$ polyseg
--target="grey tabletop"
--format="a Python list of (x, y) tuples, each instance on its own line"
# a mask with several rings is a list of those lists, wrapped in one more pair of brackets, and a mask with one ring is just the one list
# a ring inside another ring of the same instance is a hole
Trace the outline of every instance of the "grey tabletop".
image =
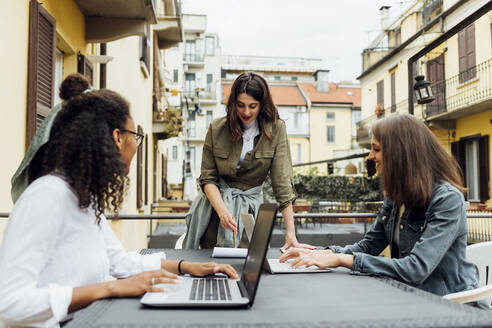
[[(466, 305), (458, 304), (390, 279), (351, 275), (349, 270), (339, 268), (328, 273), (306, 274), (284, 274), (278, 275), (262, 274), (254, 304), (250, 309), (160, 309), (144, 307), (139, 302), (139, 298), (112, 299), (98, 301), (86, 308), (75, 313), (72, 320), (62, 326), (67, 327), (253, 327), (257, 328), (262, 327), (492, 327), (492, 314)], [(194, 261), (215, 261), (221, 263), (230, 263), (240, 272), (244, 259), (211, 259), (211, 250), (165, 250), (168, 259), (182, 259)], [(269, 249), (268, 257), (277, 259), (280, 255), (278, 249)], [(163, 250), (157, 249), (142, 250), (142, 254)]]

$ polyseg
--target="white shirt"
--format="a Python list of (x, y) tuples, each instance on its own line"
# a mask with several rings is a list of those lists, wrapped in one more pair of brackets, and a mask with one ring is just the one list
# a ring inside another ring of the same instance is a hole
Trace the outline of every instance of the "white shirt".
[(47, 175), (36, 180), (27, 188), (17, 201), (9, 219), (0, 251), (0, 324), (16, 326), (51, 327), (58, 327), (58, 322), (66, 316), (71, 301), (73, 288), (86, 285), (107, 281), (111, 275), (118, 278), (128, 277), (144, 271), (160, 269), (164, 253), (143, 256), (132, 252), (125, 252), (121, 244), (110, 228), (106, 218), (102, 218), (98, 226), (96, 216), (91, 208), (81, 210), (78, 206), (78, 199), (66, 181), (56, 175)]
[(244, 130), (242, 135), (243, 143), (242, 150), (240, 155), (240, 159), (238, 163), (237, 167), (238, 169), (241, 165), (247, 152), (251, 151), (254, 147), (254, 138), (260, 133), (259, 130), (258, 124), (256, 118), (255, 120), (249, 123), (244, 123)]

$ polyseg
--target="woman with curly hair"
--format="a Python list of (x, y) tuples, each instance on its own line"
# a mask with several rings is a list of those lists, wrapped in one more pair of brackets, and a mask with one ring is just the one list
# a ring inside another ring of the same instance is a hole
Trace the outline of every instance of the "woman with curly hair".
[[(164, 291), (157, 284), (178, 282), (178, 273), (200, 276), (221, 271), (237, 279), (236, 273), (231, 266), (212, 263), (196, 263), (166, 260), (164, 252), (145, 256), (125, 251), (108, 224), (104, 213), (117, 213), (123, 202), (128, 182), (127, 176), (131, 161), (142, 139), (141, 135), (135, 132), (135, 124), (130, 114), (129, 105), (118, 93), (108, 90), (93, 91), (82, 93), (78, 76), (70, 76), (62, 83), (61, 92), (66, 101), (56, 117), (50, 131), (49, 141), (29, 164), (29, 178), (31, 182), (18, 199), (10, 216), (0, 252), (0, 320), (8, 325), (31, 326), (55, 326), (69, 313), (86, 306), (95, 300), (111, 297), (133, 297), (148, 292)], [(123, 279), (109, 281), (109, 276)]]
[[(466, 208), (463, 194), (464, 188), (460, 169), (455, 159), (442, 147), (437, 139), (423, 122), (411, 115), (405, 114), (399, 115), (395, 114), (377, 121), (372, 126), (372, 144), (369, 158), (375, 162), (376, 171), (381, 177), (385, 198), (376, 220), (360, 242), (343, 247), (330, 245), (326, 250), (307, 251), (300, 249), (291, 249), (281, 256), (281, 262), (293, 258), (292, 266), (315, 265), (321, 268), (331, 268), (341, 266), (351, 269), (356, 274), (383, 276), (389, 277), (441, 296), (478, 287), (477, 274), (474, 265), (466, 258), (467, 232)], [(391, 258), (378, 256), (388, 245), (391, 251)]]

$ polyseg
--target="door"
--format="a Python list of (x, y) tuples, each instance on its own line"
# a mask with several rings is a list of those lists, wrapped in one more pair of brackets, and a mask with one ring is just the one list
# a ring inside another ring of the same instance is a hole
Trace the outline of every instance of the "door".
[(432, 92), (434, 97), (434, 101), (428, 104), (426, 108), (427, 116), (432, 116), (441, 113), (446, 112), (445, 89), (444, 59), (444, 55), (443, 54), (427, 62), (427, 77), (431, 85)]

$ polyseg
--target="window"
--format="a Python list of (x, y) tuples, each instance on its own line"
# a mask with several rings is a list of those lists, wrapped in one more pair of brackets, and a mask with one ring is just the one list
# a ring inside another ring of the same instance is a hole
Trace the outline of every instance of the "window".
[(193, 73), (186, 73), (185, 76), (185, 92), (186, 96), (191, 97), (193, 97), (195, 93), (195, 74)]
[(26, 145), (29, 145), (36, 130), (50, 111), (54, 104), (55, 82), (55, 74), (56, 28), (56, 20), (36, 1), (30, 1), (30, 18), (28, 65), (28, 89), (27, 93), (28, 97), (27, 110), (27, 132)]
[(382, 80), (377, 83), (377, 105), (380, 105), (384, 110), (384, 80)]
[(92, 86), (93, 84), (93, 73), (94, 71), (92, 63), (88, 60), (88, 58), (80, 53), (77, 56), (77, 72), (83, 75), (88, 79), (91, 84)]
[(473, 23), (458, 33), (458, 39), (459, 61), (459, 82), (463, 83), (467, 81), (476, 77), (476, 68), (475, 45), (475, 28)]
[(206, 127), (208, 128), (211, 123), (213, 119), (213, 112), (211, 111), (206, 111)]
[(174, 69), (173, 72), (173, 81), (174, 83), (178, 83), (179, 81), (179, 73), (178, 69)]
[(396, 93), (395, 76), (395, 72), (391, 73), (391, 111), (392, 113), (396, 111)]
[(196, 61), (195, 56), (196, 58), (196, 45), (195, 40), (186, 40), (185, 45), (185, 52), (184, 56), (185, 56), (184, 60), (187, 61)]
[[(58, 90), (60, 86), (63, 79), (63, 65), (64, 55), (62, 51), (58, 49), (56, 49), (56, 53), (55, 72), (55, 89)], [(61, 102), (61, 100), (59, 96), (59, 92), (54, 92), (54, 98), (55, 96), (54, 104), (57, 104)]]
[(334, 120), (335, 118), (335, 113), (333, 112), (327, 112), (326, 115), (326, 120)]
[(291, 76), (291, 80), (294, 81), (298, 81), (298, 77), (296, 76)]
[(178, 147), (177, 145), (173, 145), (172, 148), (172, 158), (173, 160), (177, 160), (178, 156)]
[(327, 142), (330, 143), (334, 143), (335, 141), (335, 126), (327, 126)]
[(188, 126), (188, 136), (191, 137), (195, 137), (196, 135), (196, 116), (195, 111), (191, 111), (190, 113), (189, 111)]
[(207, 55), (213, 56), (215, 53), (215, 38), (211, 36), (208, 36), (205, 38), (206, 54)]
[(145, 70), (144, 75), (148, 76), (150, 72), (150, 59), (151, 39), (150, 26), (148, 23), (146, 26), (146, 31), (145, 35), (140, 38), (141, 39), (140, 52), (140, 61), (143, 65), (142, 69)]
[(196, 148), (194, 146), (190, 146), (189, 151), (190, 149), (190, 159), (191, 169), (194, 171), (196, 168), (196, 163), (195, 165), (196, 157)]
[(361, 110), (353, 110), (352, 113), (352, 117), (353, 125), (354, 125), (361, 121)]
[(297, 161), (299, 164), (302, 160), (302, 145), (300, 144), (295, 145), (297, 146)]
[(279, 81), (277, 80), (281, 80), (281, 77), (279, 76), (274, 76), (274, 80)]
[(479, 135), (462, 138), (458, 141), (451, 144), (452, 153), (461, 167), (465, 180), (465, 184), (468, 189), (467, 194), (467, 200), (472, 201), (479, 201), (484, 202), (490, 198), (488, 187), (489, 185), (489, 156), (488, 152), (489, 148), (489, 135), (481, 136)]
[(206, 81), (207, 83), (206, 88), (206, 92), (210, 94), (212, 93), (213, 81), (213, 74), (207, 74), (206, 77)]
[(301, 113), (296, 111), (295, 113), (294, 111), (294, 128), (297, 129), (301, 126), (300, 125)]

